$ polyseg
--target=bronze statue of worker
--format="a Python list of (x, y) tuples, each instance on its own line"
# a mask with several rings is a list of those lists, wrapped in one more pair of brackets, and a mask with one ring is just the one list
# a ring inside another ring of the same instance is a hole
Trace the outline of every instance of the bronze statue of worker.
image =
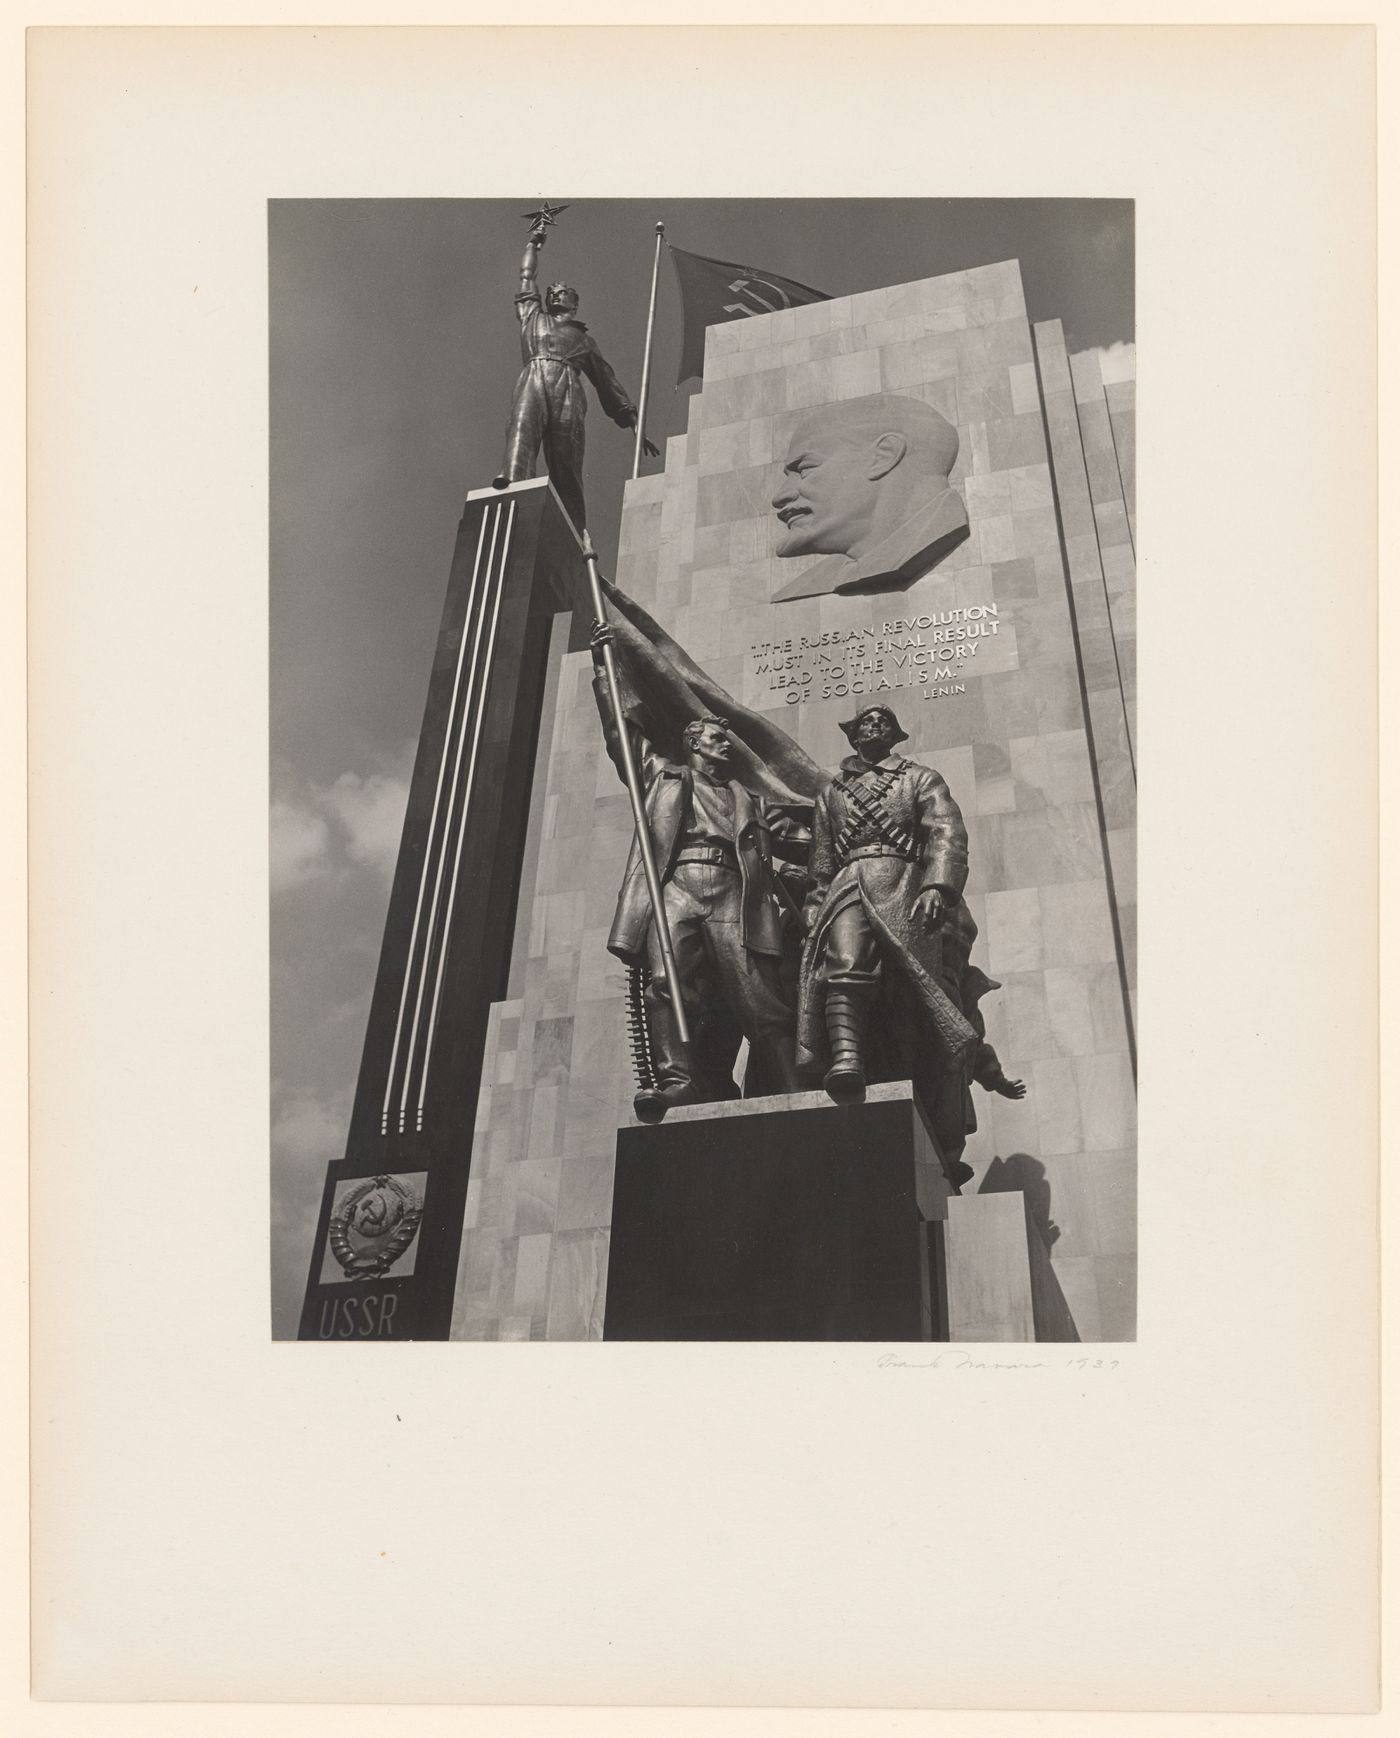
[[(629, 722), (678, 977), (692, 1034), (688, 1047), (679, 1041), (638, 844), (634, 837), (607, 946), (630, 966), (650, 969), (644, 996), (651, 1079), (644, 1081), (633, 1103), (639, 1121), (659, 1122), (671, 1107), (740, 1096), (732, 1074), (741, 1038), (749, 1041), (750, 1059), (744, 1087), (748, 1095), (802, 1091), (794, 1049), (794, 987), (783, 965), (799, 916), (774, 855), (794, 866), (805, 862), (810, 836), (801, 819), (739, 782), (734, 745), (722, 720), (702, 715), (683, 725), (678, 757), (659, 750), (642, 723)], [(620, 745), (602, 674), (602, 646), (612, 640), (612, 627), (594, 624), (594, 685), (609, 755), (620, 765)]]
[[(535, 476), (535, 464), (542, 451), (547, 474), (579, 533), (587, 527), (583, 483), (586, 401), (583, 376), (592, 382), (604, 411), (620, 428), (635, 429), (638, 411), (578, 315), (579, 297), (574, 287), (561, 282), (550, 285), (541, 297), (536, 281), (538, 257), (558, 208), (547, 206), (529, 215), (533, 221), (522, 261), (515, 304), (519, 321), (523, 367), (515, 385), (501, 471), (492, 481), (497, 488)], [(649, 440), (642, 443), (648, 456), (658, 456), (658, 450)]]

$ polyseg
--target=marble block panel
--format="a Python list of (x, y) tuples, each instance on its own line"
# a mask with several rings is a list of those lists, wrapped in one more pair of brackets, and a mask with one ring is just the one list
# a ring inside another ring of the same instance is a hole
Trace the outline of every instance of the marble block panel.
[(1051, 1249), (1052, 1264), (1066, 1302), (1075, 1322), (1081, 1342), (1101, 1342), (1104, 1338), (1097, 1272), (1099, 1258), (1093, 1256), (1061, 1257), (1056, 1249)]
[(986, 935), (990, 973), (998, 978), (1014, 972), (1039, 972), (1045, 965), (1045, 955), (1040, 890), (1035, 886), (986, 894)]
[(562, 1233), (556, 1236), (547, 1317), (547, 1337), (554, 1340), (599, 1340), (602, 1336), (606, 1283), (608, 1236), (604, 1229)]
[(1136, 538), (1135, 475), (1135, 415), (1136, 393), (1135, 381), (1109, 383), (1105, 389), (1124, 499), (1133, 533)]

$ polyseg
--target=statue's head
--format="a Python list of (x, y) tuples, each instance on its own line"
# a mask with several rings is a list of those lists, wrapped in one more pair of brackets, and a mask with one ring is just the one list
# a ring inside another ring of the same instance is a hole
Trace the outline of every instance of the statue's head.
[(855, 750), (872, 761), (882, 759), (899, 743), (908, 739), (908, 733), (903, 730), (894, 712), (887, 706), (875, 704), (860, 710), (851, 720), (841, 722), (840, 727)]
[(683, 732), (682, 741), (692, 770), (703, 771), (712, 776), (722, 776), (728, 773), (733, 761), (733, 744), (723, 721), (712, 715), (704, 715), (688, 722)]
[(892, 533), (935, 494), (945, 489), (960, 446), (956, 429), (942, 414), (921, 400), (899, 395), (878, 394), (821, 407), (799, 421), (788, 448), (781, 484), (771, 502), (785, 529), (775, 552), (781, 557), (826, 554), (859, 555)]
[(562, 282), (557, 282), (549, 286), (545, 294), (545, 304), (547, 311), (552, 314), (571, 317), (576, 314), (579, 304), (579, 297), (577, 292), (572, 286)]

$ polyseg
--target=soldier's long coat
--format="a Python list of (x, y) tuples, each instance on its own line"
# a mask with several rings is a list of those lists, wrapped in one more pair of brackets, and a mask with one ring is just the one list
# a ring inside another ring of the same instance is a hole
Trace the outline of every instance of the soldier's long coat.
[[(977, 930), (961, 899), (968, 871), (967, 837), (961, 811), (938, 772), (894, 754), (875, 770), (895, 769), (898, 775), (879, 801), (887, 816), (913, 838), (918, 848), (917, 862), (893, 857), (861, 858), (841, 866), (836, 844), (851, 815), (851, 805), (837, 783), (830, 783), (815, 801), (811, 863), (810, 928), (803, 956), (799, 988), (798, 1059), (804, 1066), (823, 1059), (827, 1051), (821, 971), (826, 933), (835, 914), (859, 899), (880, 942), (884, 969), (898, 975), (927, 1022), (937, 1053), (939, 1073), (965, 1068), (976, 1049), (979, 1036), (962, 1012), (960, 970)], [(941, 927), (929, 934), (913, 908), (920, 891), (938, 887), (949, 909)], [(840, 773), (853, 779), (870, 769), (858, 755), (842, 761)]]

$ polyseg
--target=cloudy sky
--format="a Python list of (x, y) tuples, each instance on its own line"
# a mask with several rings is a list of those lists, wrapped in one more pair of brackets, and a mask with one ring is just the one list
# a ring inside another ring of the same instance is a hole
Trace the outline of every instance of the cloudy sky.
[[(271, 462), (272, 1301), (274, 1334), (294, 1333), (325, 1163), (341, 1156), (410, 772), (462, 497), (495, 474), (519, 355), (512, 299), (527, 226), (519, 215), (539, 203), (538, 190), (508, 201), (371, 200), (275, 201), (269, 207)], [(1061, 318), (1071, 350), (1103, 349), (1111, 372), (1133, 337), (1133, 207), (1126, 201), (656, 200), (580, 200), (562, 217), (545, 250), (541, 275), (577, 285), (583, 317), (634, 397), (639, 383), (655, 221), (677, 247), (778, 272), (836, 296), (1019, 257), (1031, 319)], [(587, 487), (591, 529), (609, 572), (633, 442), (595, 409), (589, 420)], [(683, 430), (694, 381), (676, 387), (681, 328), (674, 274), (663, 257), (649, 424), (657, 444)]]

